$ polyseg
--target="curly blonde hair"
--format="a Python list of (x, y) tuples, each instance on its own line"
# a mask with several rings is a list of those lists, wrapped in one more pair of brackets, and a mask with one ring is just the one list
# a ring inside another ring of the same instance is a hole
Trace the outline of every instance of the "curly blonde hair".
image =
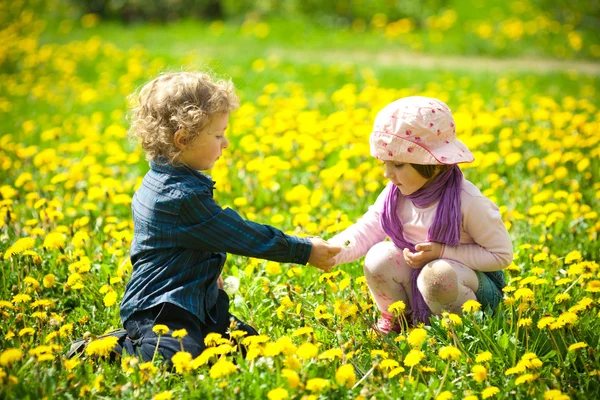
[(130, 112), (131, 126), (129, 132), (130, 137), (140, 141), (147, 160), (158, 161), (163, 159), (172, 164), (177, 164), (181, 151), (174, 143), (174, 136), (177, 131), (181, 131), (183, 143), (188, 143), (200, 134), (205, 127), (209, 125), (211, 116), (216, 113), (231, 112), (239, 107), (239, 99), (235, 93), (235, 88), (231, 80), (217, 80), (207, 73), (201, 72), (175, 72), (163, 74), (145, 85), (139, 92), (132, 94), (130, 98), (134, 104)]

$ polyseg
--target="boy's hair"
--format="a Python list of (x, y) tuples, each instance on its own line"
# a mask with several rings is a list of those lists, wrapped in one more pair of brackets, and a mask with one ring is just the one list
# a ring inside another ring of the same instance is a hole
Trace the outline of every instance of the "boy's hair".
[(410, 164), (423, 178), (428, 179), (432, 178), (436, 173), (439, 169), (439, 173), (442, 173), (448, 169), (451, 165), (432, 165), (414, 164)]
[(174, 136), (177, 131), (181, 131), (183, 143), (188, 143), (197, 137), (210, 122), (211, 116), (216, 113), (231, 112), (239, 107), (239, 99), (235, 93), (235, 88), (231, 80), (217, 80), (207, 73), (199, 72), (177, 72), (163, 74), (145, 85), (138, 93), (134, 93), (130, 97), (134, 105), (130, 113), (131, 127), (129, 133), (131, 137), (139, 140), (148, 160), (157, 161), (161, 158), (172, 164), (177, 164), (181, 152), (174, 143)]

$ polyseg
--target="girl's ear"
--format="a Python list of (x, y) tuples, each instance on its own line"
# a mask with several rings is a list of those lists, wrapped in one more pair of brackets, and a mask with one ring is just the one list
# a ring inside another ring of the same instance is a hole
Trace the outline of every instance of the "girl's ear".
[(187, 143), (187, 139), (185, 135), (185, 132), (181, 129), (180, 129), (175, 132), (174, 137), (174, 143), (177, 148), (181, 151), (185, 149)]

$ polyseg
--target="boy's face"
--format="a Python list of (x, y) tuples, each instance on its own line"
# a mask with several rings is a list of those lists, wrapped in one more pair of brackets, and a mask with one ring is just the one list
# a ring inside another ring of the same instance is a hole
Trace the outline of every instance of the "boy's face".
[[(229, 142), (225, 137), (225, 131), (228, 125), (229, 113), (217, 113), (212, 115), (210, 124), (195, 138), (189, 143), (184, 145), (180, 160), (184, 164), (193, 169), (198, 170), (210, 170), (221, 155), (223, 149), (228, 147)], [(176, 137), (176, 143), (178, 142)]]

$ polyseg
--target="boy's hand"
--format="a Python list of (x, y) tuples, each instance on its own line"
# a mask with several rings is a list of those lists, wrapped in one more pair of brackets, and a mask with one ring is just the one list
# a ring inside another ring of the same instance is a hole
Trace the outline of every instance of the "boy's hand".
[(217, 283), (219, 289), (225, 290), (224, 289), (224, 281), (222, 277), (222, 275), (219, 275)]
[(312, 243), (312, 248), (308, 263), (326, 272), (328, 272), (333, 265), (335, 265), (335, 261), (333, 257), (341, 251), (341, 247), (332, 245), (323, 240), (324, 239), (314, 237), (310, 239)]
[(432, 242), (426, 242), (424, 243), (420, 243), (415, 246), (416, 252), (412, 253), (409, 249), (405, 248), (403, 252), (404, 257), (407, 264), (414, 269), (419, 269), (424, 267), (428, 263), (432, 261), (440, 258), (442, 247), (442, 243)]

